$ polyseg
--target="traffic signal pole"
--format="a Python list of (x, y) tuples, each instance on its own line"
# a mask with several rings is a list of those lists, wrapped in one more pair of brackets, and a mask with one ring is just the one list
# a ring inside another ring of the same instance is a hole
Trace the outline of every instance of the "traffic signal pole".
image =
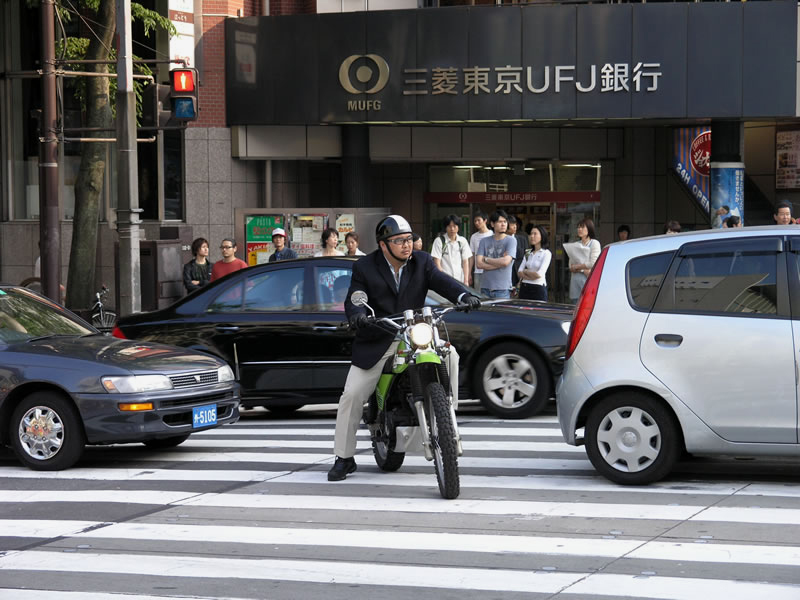
[(54, 300), (60, 302), (60, 222), (59, 205), (57, 115), (56, 88), (55, 41), (54, 21), (55, 17), (55, 0), (42, 0), (41, 7), (42, 56), (42, 75), (41, 79), (43, 104), (40, 133), (39, 180), (40, 223), (40, 257), (42, 290), (45, 295)]
[(133, 88), (131, 22), (130, 0), (117, 0), (116, 25), (118, 37), (117, 86), (116, 107), (118, 171), (118, 196), (117, 225), (119, 237), (119, 257), (120, 305), (117, 309), (122, 316), (141, 311), (139, 216), (138, 195), (136, 129), (135, 115), (136, 101)]

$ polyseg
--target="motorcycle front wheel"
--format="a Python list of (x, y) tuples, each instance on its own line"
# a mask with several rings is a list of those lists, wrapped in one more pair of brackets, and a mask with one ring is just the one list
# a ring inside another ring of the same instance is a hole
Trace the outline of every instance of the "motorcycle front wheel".
[(456, 499), (460, 493), (460, 482), (458, 468), (458, 455), (455, 425), (452, 421), (447, 397), (443, 386), (437, 382), (428, 383), (425, 391), (426, 395), (428, 426), (438, 484), (441, 495), (446, 499)]

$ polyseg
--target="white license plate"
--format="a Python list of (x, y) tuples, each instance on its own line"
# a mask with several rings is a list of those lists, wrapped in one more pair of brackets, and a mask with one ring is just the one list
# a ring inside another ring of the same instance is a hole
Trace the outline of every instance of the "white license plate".
[(193, 407), (193, 428), (198, 428), (205, 427), (217, 424), (217, 405), (206, 405), (206, 406)]

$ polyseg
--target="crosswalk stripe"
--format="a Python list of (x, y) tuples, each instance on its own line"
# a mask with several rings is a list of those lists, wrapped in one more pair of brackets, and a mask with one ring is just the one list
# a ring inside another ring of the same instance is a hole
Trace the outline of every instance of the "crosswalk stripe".
[(500, 552), (556, 555), (681, 561), (686, 562), (713, 562), (762, 565), (800, 566), (800, 547), (784, 545), (773, 546), (750, 544), (665, 542), (634, 539), (604, 539), (485, 534), (445, 533), (351, 529), (258, 527), (140, 523), (113, 523), (34, 520), (0, 520), (0, 537), (25, 537), (36, 538), (65, 537), (187, 542), (232, 543), (267, 545), (336, 546), (384, 549), (489, 553)]
[[(207, 439), (191, 438), (179, 446), (183, 448), (327, 448), (332, 451), (333, 445), (332, 440), (281, 440), (259, 439)], [(489, 450), (494, 451), (525, 452), (559, 452), (585, 455), (585, 450), (581, 447), (574, 447), (561, 442), (533, 442), (511, 441), (478, 441), (465, 439), (463, 443), (464, 452)], [(371, 448), (371, 442), (367, 440), (360, 440), (357, 445), (358, 450), (366, 450)]]
[[(134, 594), (116, 593), (104, 593), (82, 592), (47, 590), (45, 594), (41, 590), (21, 589), (4, 589), (0, 588), (0, 600), (42, 600), (43, 598), (47, 600), (165, 600), (165, 596), (161, 595), (157, 596)], [(225, 600), (206, 596), (191, 596), (195, 600)], [(247, 599), (229, 597), (227, 600), (245, 600)]]
[(176, 492), (152, 490), (114, 490), (14, 491), (0, 490), (0, 502), (67, 502), (122, 503), (261, 509), (376, 511), (486, 515), (522, 515), (534, 518), (557, 517), (576, 517), (622, 519), (671, 520), (721, 520), (737, 522), (800, 524), (800, 510), (790, 509), (730, 508), (711, 508), (695, 505), (663, 505), (616, 503), (521, 501), (506, 500), (460, 499), (445, 501), (440, 498), (366, 497), (319, 496), (292, 494), (284, 495)]
[[(142, 449), (135, 459), (144, 462), (189, 462), (193, 463), (212, 462), (234, 463), (241, 462), (295, 464), (307, 465), (332, 463), (334, 458), (331, 453), (322, 453), (316, 454), (300, 453), (221, 452), (208, 452), (154, 451)], [(533, 470), (579, 470), (589, 472), (595, 471), (587, 459), (581, 457), (560, 459), (513, 457), (515, 458), (477, 457), (465, 455), (459, 458), (459, 466), (463, 469), (471, 468)], [(404, 465), (411, 467), (431, 467), (431, 463), (422, 456), (406, 456)], [(102, 459), (114, 458), (111, 453), (104, 449)]]
[(395, 565), (338, 561), (229, 558), (143, 554), (102, 554), (82, 552), (71, 554), (43, 551), (31, 552), (11, 552), (0, 558), (0, 569), (40, 571), (75, 571), (95, 573), (117, 573), (145, 575), (159, 575), (166, 572), (182, 577), (294, 581), (359, 585), (371, 585), (525, 592), (533, 590), (552, 593), (580, 579), (585, 573), (556, 573), (492, 569), (431, 567), (416, 565)]
[[(552, 475), (492, 476), (460, 474), (461, 489), (548, 490), (570, 492), (617, 493), (622, 495), (639, 494), (714, 495), (727, 496), (736, 495), (745, 496), (800, 497), (800, 486), (793, 487), (764, 484), (748, 484), (724, 482), (662, 482), (633, 489), (611, 483), (596, 475), (577, 477), (556, 477)], [(216, 481), (249, 482), (273, 480), (277, 483), (331, 485), (322, 471), (301, 471), (227, 470), (123, 468), (76, 468), (59, 472), (37, 472), (21, 467), (8, 467), (1, 472), (7, 478), (46, 480), (150, 481)], [(375, 485), (417, 487), (437, 487), (434, 473), (409, 473), (401, 470), (390, 475), (377, 471), (368, 471), (362, 464), (357, 473), (336, 486)]]
[(757, 596), (774, 600), (796, 600), (800, 595), (800, 585), (746, 582), (737, 580), (621, 575), (605, 573), (539, 571), (450, 567), (314, 560), (232, 558), (121, 553), (105, 554), (83, 552), (67, 553), (44, 551), (24, 552), (11, 552), (0, 558), (0, 569), (39, 572), (55, 571), (109, 574), (113, 573), (158, 576), (166, 573), (183, 578), (244, 579), (254, 580), (307, 582), (352, 585), (377, 585), (381, 586), (524, 593), (536, 592), (548, 594), (561, 593), (624, 597), (642, 597), (681, 600), (693, 600), (704, 597), (731, 600), (751, 600)]

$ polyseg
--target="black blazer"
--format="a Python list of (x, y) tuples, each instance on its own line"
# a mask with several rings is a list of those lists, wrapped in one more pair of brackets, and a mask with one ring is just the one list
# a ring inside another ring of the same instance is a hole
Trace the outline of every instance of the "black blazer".
[[(366, 308), (354, 306), (349, 300), (355, 290), (365, 291), (368, 296), (368, 303), (379, 317), (396, 315), (408, 309), (417, 309), (424, 306), (428, 290), (432, 289), (455, 303), (461, 295), (469, 290), (452, 277), (436, 268), (432, 258), (427, 252), (414, 251), (403, 271), (398, 293), (392, 270), (380, 249), (359, 259), (353, 266), (352, 278), (345, 305), (345, 311), (348, 319), (357, 314), (370, 314)], [(363, 369), (369, 369), (375, 365), (395, 338), (392, 334), (376, 327), (366, 327), (357, 331), (352, 348), (352, 364)]]

